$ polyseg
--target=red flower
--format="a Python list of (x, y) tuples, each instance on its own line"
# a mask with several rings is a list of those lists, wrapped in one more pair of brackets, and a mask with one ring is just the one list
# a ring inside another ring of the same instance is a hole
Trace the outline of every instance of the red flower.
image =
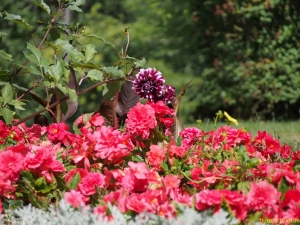
[(129, 155), (133, 147), (132, 143), (128, 139), (126, 135), (122, 134), (121, 134), (119, 130), (115, 130), (111, 127), (101, 126), (103, 127), (98, 128), (94, 133), (95, 140), (97, 140), (97, 142), (95, 146), (95, 156), (104, 160), (106, 163), (111, 164), (115, 164), (121, 162), (125, 156)]
[(250, 186), (250, 190), (247, 195), (246, 202), (247, 205), (250, 210), (260, 211), (269, 207), (271, 208), (275, 206), (278, 201), (281, 194), (274, 186), (270, 184), (266, 181), (260, 181), (259, 183), (253, 182), (252, 182)]
[(169, 116), (173, 116), (175, 112), (174, 113), (174, 109), (172, 109), (167, 106), (162, 102), (164, 101), (159, 101), (155, 103), (150, 101), (149, 103), (148, 101), (146, 105), (150, 105), (154, 110), (155, 112), (155, 116), (159, 118), (163, 118)]
[(134, 193), (132, 194), (126, 198), (126, 208), (133, 211), (138, 212), (138, 213), (147, 211), (148, 205), (146, 200), (143, 195)]
[(71, 205), (76, 208), (82, 207), (85, 206), (85, 205), (88, 200), (88, 198), (86, 197), (78, 191), (72, 190), (70, 192), (66, 192), (64, 196), (64, 200)]
[(247, 208), (245, 204), (245, 196), (241, 194), (237, 191), (221, 190), (220, 192), (223, 197), (228, 204), (231, 210), (236, 217), (241, 221), (245, 219), (247, 215)]
[(207, 189), (195, 194), (197, 195), (194, 196), (196, 197), (196, 206), (195, 204), (196, 209), (201, 210), (205, 210), (213, 206), (215, 206), (218, 210), (222, 201), (222, 197), (219, 191), (217, 190), (209, 190)]
[(168, 219), (170, 219), (174, 217), (175, 217), (176, 213), (176, 208), (169, 202), (167, 201), (165, 202), (161, 205), (159, 206), (157, 210), (157, 214), (162, 217), (164, 217)]
[(165, 187), (167, 191), (167, 193), (170, 189), (174, 188), (178, 188), (181, 181), (178, 177), (177, 175), (173, 175), (172, 174), (165, 176), (165, 178), (163, 180)]
[(40, 148), (42, 149), (37, 150), (37, 154), (29, 153), (28, 153), (25, 159), (25, 168), (29, 170), (34, 173), (42, 175), (49, 183), (51, 183), (53, 178), (51, 172), (65, 172), (65, 168), (63, 167), (62, 163), (57, 160), (56, 159), (55, 155), (51, 152), (51, 149), (50, 149), (45, 146), (44, 146)]
[(89, 122), (92, 126), (101, 126), (105, 125), (105, 122), (103, 117), (99, 115), (101, 114), (99, 113), (94, 114), (90, 119)]
[[(23, 170), (24, 166), (24, 158), (21, 153), (16, 153), (10, 150), (6, 150), (8, 151), (0, 152), (0, 174), (6, 175), (5, 176), (5, 178), (13, 182), (16, 182), (18, 179), (21, 171)], [(4, 176), (0, 176), (2, 177), (0, 178), (4, 180)]]
[(64, 123), (56, 123), (49, 125), (47, 128), (47, 135), (48, 139), (54, 142), (59, 141), (65, 140), (64, 139), (69, 132), (68, 131), (69, 127)]
[(151, 130), (155, 129), (157, 125), (157, 122), (155, 118), (155, 112), (153, 108), (149, 105), (142, 105), (141, 103), (137, 103), (137, 105), (131, 108), (127, 115), (126, 124), (126, 128), (128, 132), (135, 136), (139, 136), (143, 139), (147, 139), (149, 137)]
[(147, 152), (148, 161), (149, 163), (154, 169), (159, 170), (162, 168), (161, 165), (163, 162), (166, 156), (166, 151), (165, 149), (161, 149), (158, 145), (152, 145), (150, 146), (150, 150), (151, 151)]
[(91, 172), (85, 176), (79, 184), (78, 187), (82, 194), (87, 195), (92, 195), (96, 193), (96, 187), (103, 188), (105, 184), (105, 177), (103, 174)]

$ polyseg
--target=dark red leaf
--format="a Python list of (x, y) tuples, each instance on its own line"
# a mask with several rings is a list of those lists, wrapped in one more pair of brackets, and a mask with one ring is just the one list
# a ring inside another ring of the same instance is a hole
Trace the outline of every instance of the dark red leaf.
[(100, 115), (104, 117), (111, 125), (112, 127), (117, 128), (119, 127), (117, 114), (116, 113), (116, 107), (118, 102), (119, 94), (120, 93), (116, 93), (116, 94), (112, 100), (105, 102), (104, 100), (100, 105), (100, 110), (99, 108), (100, 114)]
[(119, 99), (116, 108), (116, 112), (119, 117), (122, 117), (126, 115), (132, 107), (136, 105), (140, 100), (140, 97), (133, 91), (132, 86), (133, 88), (133, 83), (130, 81), (127, 80), (122, 84), (121, 89), (119, 95)]

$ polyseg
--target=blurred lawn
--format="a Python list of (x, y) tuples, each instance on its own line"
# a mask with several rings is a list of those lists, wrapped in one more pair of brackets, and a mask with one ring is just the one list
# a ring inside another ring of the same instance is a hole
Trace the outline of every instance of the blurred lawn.
[[(293, 150), (300, 150), (300, 120), (296, 121), (281, 122), (271, 121), (242, 121), (238, 120), (238, 126), (231, 124), (230, 125), (235, 128), (244, 128), (246, 131), (251, 132), (253, 138), (257, 136), (257, 131), (265, 131), (280, 141), (281, 145), (286, 144), (290, 145)], [(193, 125), (205, 131), (213, 130), (221, 126), (226, 125), (226, 122), (218, 122), (215, 127), (214, 120), (203, 120), (200, 125)]]

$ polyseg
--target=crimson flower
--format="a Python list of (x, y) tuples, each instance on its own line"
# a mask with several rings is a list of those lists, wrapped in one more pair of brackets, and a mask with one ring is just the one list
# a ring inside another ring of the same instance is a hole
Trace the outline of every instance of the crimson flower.
[(279, 200), (279, 198), (281, 194), (272, 184), (270, 184), (266, 181), (260, 181), (259, 183), (253, 182), (252, 182), (250, 186), (250, 190), (247, 195), (246, 203), (249, 209), (255, 210), (256, 211), (260, 211), (269, 207), (274, 207)]
[(150, 131), (155, 129), (157, 125), (157, 122), (155, 118), (155, 112), (153, 108), (149, 105), (142, 105), (141, 103), (137, 103), (137, 105), (131, 108), (127, 115), (126, 124), (126, 128), (128, 132), (136, 136), (140, 136), (142, 139), (146, 139), (150, 136)]

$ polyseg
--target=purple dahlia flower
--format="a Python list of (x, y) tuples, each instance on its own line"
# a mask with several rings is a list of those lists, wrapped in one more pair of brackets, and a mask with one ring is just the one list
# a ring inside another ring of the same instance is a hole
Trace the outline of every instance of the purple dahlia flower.
[(164, 92), (165, 87), (164, 85), (165, 81), (163, 77), (161, 72), (155, 69), (149, 68), (147, 69), (141, 69), (139, 73), (136, 75), (136, 79), (133, 82), (133, 89), (137, 95), (138, 94), (141, 98), (144, 98), (155, 102), (162, 98), (163, 95), (165, 91)]
[(169, 85), (165, 85), (164, 90), (164, 92), (162, 100), (166, 103), (171, 103), (171, 102), (174, 98), (176, 96), (175, 93), (175, 89), (174, 87)]

